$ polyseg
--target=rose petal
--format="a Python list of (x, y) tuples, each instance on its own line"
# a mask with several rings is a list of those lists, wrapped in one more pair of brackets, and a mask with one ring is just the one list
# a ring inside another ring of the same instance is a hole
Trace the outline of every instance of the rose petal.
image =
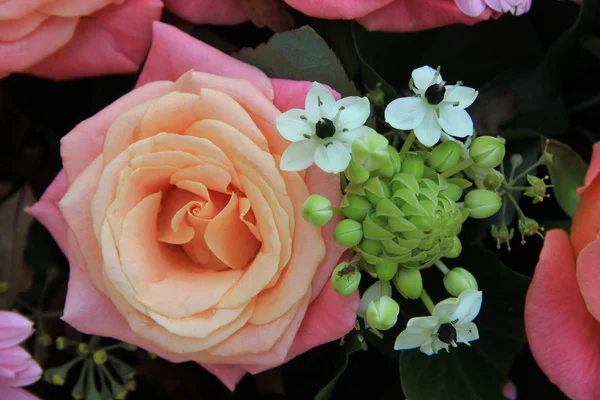
[(600, 239), (596, 239), (585, 247), (579, 254), (577, 261), (577, 281), (588, 311), (597, 321), (600, 321), (600, 291), (597, 289), (600, 288), (600, 272), (598, 269), (598, 262), (600, 259)]
[(236, 386), (246, 373), (247, 373), (245, 369), (239, 366), (235, 365), (225, 365), (205, 364), (201, 364), (202, 366), (214, 375), (228, 388), (232, 391), (234, 391)]
[(24, 317), (16, 313), (5, 311), (0, 311), (0, 349), (7, 348), (18, 344), (27, 339), (31, 335), (33, 327), (33, 323)]
[(588, 186), (593, 182), (600, 172), (600, 142), (594, 144), (592, 158), (584, 179), (584, 187), (578, 189), (579, 195), (582, 195)]
[(197, 24), (226, 25), (235, 25), (245, 21), (249, 18), (241, 7), (238, 0), (220, 0), (216, 2), (213, 0), (164, 0), (165, 6), (176, 15), (184, 19)]
[(14, 19), (4, 20), (0, 19), (0, 41), (5, 42), (14, 42), (21, 39), (30, 34), (40, 26), (48, 17), (48, 16), (38, 12), (33, 12), (20, 19)]
[(600, 179), (595, 179), (588, 183), (581, 195), (580, 200), (576, 208), (571, 225), (571, 242), (574, 248), (575, 254), (579, 254), (589, 243), (595, 241), (600, 231), (600, 213), (597, 212), (600, 199)]
[(575, 264), (575, 257), (567, 236), (563, 231), (554, 230), (547, 233), (543, 250), (527, 295), (525, 309), (525, 326), (531, 350), (536, 361), (549, 378), (554, 383), (570, 398), (588, 400), (600, 398), (600, 387), (597, 383), (600, 379), (600, 325), (588, 312), (576, 281)]
[(318, 0), (285, 0), (287, 4), (307, 15), (314, 17), (328, 19), (353, 19), (361, 17), (391, 3), (396, 0), (371, 0), (367, 1), (345, 0), (332, 0), (328, 1)]
[(42, 4), (54, 1), (56, 0), (6, 0), (1, 2), (0, 3), (0, 20), (17, 19), (22, 18), (38, 9)]
[(37, 397), (22, 389), (3, 386), (0, 386), (0, 398), (4, 399), (17, 400), (41, 400), (37, 398)]

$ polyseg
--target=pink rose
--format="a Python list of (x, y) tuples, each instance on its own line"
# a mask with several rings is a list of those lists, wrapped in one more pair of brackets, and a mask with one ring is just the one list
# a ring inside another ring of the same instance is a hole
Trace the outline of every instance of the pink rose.
[(33, 324), (28, 320), (22, 316), (15, 313), (4, 311), (0, 311), (0, 399), (13, 400), (38, 400), (36, 397), (19, 388), (34, 383), (41, 377), (42, 371), (38, 364), (32, 358), (27, 351), (17, 345), (29, 337), (33, 331)]
[(581, 198), (572, 221), (570, 236), (562, 230), (553, 230), (547, 233), (544, 245), (526, 298), (525, 315), (525, 325), (530, 348), (536, 361), (552, 382), (558, 386), (568, 397), (577, 400), (596, 400), (600, 398), (600, 241), (600, 142), (594, 145), (593, 157), (585, 178), (585, 186), (578, 190)]
[(68, 79), (79, 77), (107, 74), (136, 72), (143, 61), (151, 42), (151, 22), (160, 18), (163, 6), (161, 0), (0, 0), (0, 78), (15, 72), (21, 72), (52, 79)]
[(336, 219), (321, 230), (302, 220), (300, 207), (311, 192), (328, 197), (335, 206), (341, 199), (339, 177), (314, 168), (302, 173), (281, 172), (277, 167), (279, 158), (288, 145), (275, 128), (275, 118), (289, 108), (302, 106), (311, 83), (268, 78), (259, 70), (222, 53), (171, 26), (155, 22), (151, 50), (136, 89), (81, 124), (63, 138), (61, 149), (64, 168), (38, 203), (29, 210), (50, 230), (72, 265), (63, 320), (84, 333), (113, 337), (139, 346), (174, 362), (193, 360), (202, 364), (232, 390), (246, 372), (256, 373), (278, 365), (315, 346), (340, 338), (353, 328), (359, 296), (344, 297), (335, 293), (328, 281), (344, 250), (331, 239)]
[[(355, 19), (368, 30), (375, 31), (407, 32), (424, 30), (458, 23), (469, 25), (491, 18), (497, 18), (507, 12), (519, 15), (529, 10), (532, 0), (284, 0), (288, 5), (312, 17), (328, 19)], [(240, 6), (240, 0), (224, 0), (218, 3), (208, 0), (165, 0), (166, 6), (173, 12), (183, 18), (195, 23), (210, 24), (236, 24), (246, 21), (248, 17)]]

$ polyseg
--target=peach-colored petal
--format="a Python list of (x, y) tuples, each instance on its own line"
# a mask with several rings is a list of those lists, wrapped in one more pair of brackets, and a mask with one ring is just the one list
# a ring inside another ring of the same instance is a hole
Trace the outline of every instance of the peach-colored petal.
[(0, 2), (0, 20), (15, 19), (22, 18), (38, 9), (43, 4), (51, 2), (56, 0), (6, 0)]
[(128, 0), (121, 5), (108, 6), (88, 17), (81, 18), (72, 40), (59, 50), (26, 71), (41, 77), (64, 80), (77, 77), (136, 72), (143, 61), (150, 45), (152, 32), (150, 24), (160, 18), (163, 6), (161, 0)]
[(285, 0), (287, 4), (307, 15), (314, 17), (328, 19), (353, 19), (361, 17), (389, 4), (396, 0), (325, 0)]
[(220, 0), (216, 2), (213, 0), (164, 0), (165, 5), (171, 12), (184, 19), (197, 24), (226, 25), (235, 25), (245, 21), (249, 18), (239, 4), (240, 0)]
[[(87, 0), (83, 2), (79, 0), (59, 0), (46, 3), (39, 8), (39, 11), (48, 15), (67, 17), (88, 15), (105, 7), (116, 2), (112, 0)], [(122, 3), (125, 1), (121, 0), (116, 3)]]
[(587, 185), (580, 198), (580, 201), (577, 206), (573, 218), (571, 226), (571, 242), (575, 251), (575, 254), (579, 254), (589, 243), (595, 241), (600, 231), (600, 213), (598, 213), (598, 206), (600, 203), (600, 179), (595, 179)]
[(273, 98), (273, 90), (267, 77), (262, 71), (241, 61), (237, 60), (167, 24), (157, 22), (153, 23), (153, 39), (149, 54), (138, 82), (138, 86), (156, 80), (176, 80), (183, 74), (191, 69), (223, 76), (248, 80), (258, 88), (269, 98)]
[(592, 400), (600, 398), (600, 324), (588, 312), (576, 280), (575, 257), (566, 232), (554, 230), (547, 233), (543, 250), (527, 295), (525, 309), (525, 326), (531, 350), (536, 361), (549, 378), (570, 398), (581, 400)]
[(578, 189), (579, 195), (582, 195), (588, 186), (593, 182), (600, 172), (600, 142), (594, 144), (592, 158), (584, 179), (584, 186)]
[(377, 10), (363, 17), (357, 19), (360, 24), (370, 31), (408, 32), (425, 30), (457, 23), (468, 25), (472, 25), (478, 22), (489, 19), (492, 13), (489, 8), (477, 17), (471, 17), (461, 12), (453, 1), (445, 0), (397, 0), (392, 3)]
[(48, 17), (48, 16), (38, 12), (34, 12), (20, 19), (0, 20), (0, 42), (13, 42), (23, 38), (30, 34), (42, 24)]
[(598, 268), (600, 257), (600, 239), (596, 239), (585, 247), (579, 254), (577, 260), (577, 281), (588, 311), (598, 321), (600, 321), (600, 271)]

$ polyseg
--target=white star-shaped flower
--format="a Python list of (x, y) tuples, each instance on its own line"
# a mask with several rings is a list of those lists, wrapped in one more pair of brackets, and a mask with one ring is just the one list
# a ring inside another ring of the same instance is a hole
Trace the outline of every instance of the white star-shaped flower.
[(370, 102), (366, 97), (351, 96), (336, 101), (332, 93), (324, 86), (314, 81), (305, 100), (305, 109), (290, 109), (276, 118), (276, 125), (281, 135), (291, 143), (282, 155), (280, 163), (280, 169), (286, 171), (298, 171), (306, 169), (314, 163), (325, 172), (332, 173), (340, 173), (346, 169), (351, 159), (351, 148), (353, 141), (373, 129), (363, 126), (371, 113)]
[(423, 144), (430, 147), (436, 144), (440, 139), (442, 130), (453, 137), (465, 137), (473, 134), (473, 121), (465, 109), (474, 102), (478, 94), (476, 90), (460, 85), (446, 85), (439, 72), (428, 66), (423, 66), (412, 71), (412, 89), (417, 96), (399, 98), (391, 102), (385, 110), (385, 121), (395, 128), (405, 130), (413, 130), (418, 140)]
[(476, 325), (472, 321), (479, 313), (482, 302), (482, 292), (474, 289), (467, 289), (456, 298), (449, 298), (438, 303), (432, 312), (432, 316), (411, 318), (407, 323), (407, 327), (397, 338), (394, 346), (395, 350), (405, 350), (419, 347), (422, 352), (428, 355), (436, 354), (442, 348), (449, 351), (449, 345), (456, 347), (458, 342), (466, 344), (479, 338), (479, 333)]

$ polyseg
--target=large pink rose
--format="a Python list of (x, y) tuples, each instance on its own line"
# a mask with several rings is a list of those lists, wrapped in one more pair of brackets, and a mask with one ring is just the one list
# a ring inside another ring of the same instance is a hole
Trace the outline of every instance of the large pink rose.
[(15, 72), (22, 72), (53, 79), (68, 79), (79, 77), (107, 74), (136, 72), (143, 61), (151, 42), (152, 21), (160, 18), (163, 6), (161, 0), (1, 0), (0, 5), (0, 78)]
[(302, 107), (311, 83), (269, 79), (260, 70), (234, 59), (168, 25), (155, 22), (150, 53), (136, 89), (75, 128), (62, 141), (61, 151), (64, 168), (40, 201), (29, 210), (50, 230), (72, 265), (63, 320), (84, 333), (113, 337), (139, 346), (174, 362), (193, 360), (200, 363), (232, 389), (246, 372), (256, 373), (278, 365), (315, 346), (341, 337), (353, 328), (359, 296), (344, 297), (335, 293), (327, 281), (345, 249), (331, 240), (335, 220), (321, 230), (303, 221), (300, 208), (310, 193), (326, 196), (336, 205), (341, 199), (339, 177), (314, 168), (300, 174), (279, 171), (278, 160), (288, 144), (275, 129), (275, 118), (290, 107)]
[[(375, 31), (407, 32), (424, 30), (458, 23), (469, 25), (491, 18), (496, 18), (508, 12), (518, 15), (528, 11), (531, 5), (531, 0), (284, 0), (288, 5), (312, 17), (328, 19), (355, 19), (368, 30)], [(177, 15), (194, 23), (211, 24), (236, 24), (246, 21), (248, 17), (240, 6), (241, 0), (223, 0), (217, 3), (211, 0), (165, 0), (166, 6)]]
[(585, 186), (579, 190), (581, 198), (573, 218), (570, 235), (563, 231), (557, 230), (548, 232), (527, 296), (525, 311), (525, 325), (530, 347), (533, 355), (541, 368), (548, 376), (566, 395), (575, 400), (600, 400), (600, 212), (600, 142), (594, 146), (592, 161), (585, 178)]

